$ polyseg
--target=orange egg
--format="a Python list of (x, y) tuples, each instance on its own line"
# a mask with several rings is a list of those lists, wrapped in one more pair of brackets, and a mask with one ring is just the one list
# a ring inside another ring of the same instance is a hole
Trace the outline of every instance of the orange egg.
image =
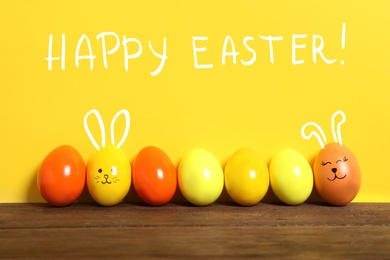
[(340, 206), (345, 205), (352, 201), (358, 193), (361, 183), (361, 174), (357, 160), (353, 153), (345, 146), (338, 143), (328, 143), (318, 154), (315, 160), (313, 170), (314, 172), (315, 186), (319, 194), (330, 204)]
[(43, 161), (37, 175), (37, 182), (39, 190), (42, 196), (49, 204), (57, 206), (65, 206), (70, 204), (78, 198), (84, 189), (86, 174), (86, 166), (82, 157), (76, 149), (68, 145), (62, 145), (50, 152)]
[(133, 168), (133, 176), (134, 187), (136, 192), (142, 200), (151, 205), (155, 205), (156, 206), (165, 204), (169, 202), (175, 194), (177, 186), (177, 177), (176, 168), (166, 153), (157, 147), (149, 146), (142, 149), (137, 155), (133, 163), (132, 170)]

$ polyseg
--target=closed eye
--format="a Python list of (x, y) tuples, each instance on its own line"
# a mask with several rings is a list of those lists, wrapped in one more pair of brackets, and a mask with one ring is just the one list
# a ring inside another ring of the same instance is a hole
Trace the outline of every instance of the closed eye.
[(326, 162), (322, 161), (321, 165), (324, 166), (328, 165), (326, 164), (331, 164), (331, 162)]
[(345, 155), (343, 158), (336, 161), (336, 163), (343, 162), (349, 161), (348, 160)]

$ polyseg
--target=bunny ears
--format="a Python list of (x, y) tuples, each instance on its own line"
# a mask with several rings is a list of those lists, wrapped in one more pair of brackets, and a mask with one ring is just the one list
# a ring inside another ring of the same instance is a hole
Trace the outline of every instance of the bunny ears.
[[(316, 123), (312, 122), (307, 122), (301, 129), (301, 134), (303, 138), (307, 140), (311, 138), (313, 136), (315, 136), (320, 144), (320, 145), (323, 150), (327, 141), (324, 133), (320, 126)], [(334, 113), (331, 120), (331, 124), (333, 137), (335, 142), (340, 144), (340, 147), (342, 144), (342, 139), (340, 130), (340, 126), (346, 121), (346, 116), (343, 111), (339, 110)], [(313, 131), (308, 134), (310, 135), (305, 135), (305, 128), (309, 126), (315, 126), (320, 134), (320, 136), (317, 132)], [(337, 125), (335, 129), (335, 119), (337, 115), (342, 115), (342, 119)], [(337, 132), (336, 130), (337, 127)]]
[[(96, 109), (91, 109), (84, 117), (84, 127), (87, 134), (92, 143), (98, 151), (101, 148), (105, 147), (106, 142), (106, 138), (104, 124), (102, 118), (100, 114)], [(124, 109), (121, 110), (116, 113), (111, 122), (110, 128), (111, 136), (111, 141), (112, 145), (115, 145), (115, 141), (114, 130), (115, 123), (118, 117), (122, 114), (125, 116), (126, 123), (124, 132), (122, 138), (118, 144), (117, 143), (116, 148), (119, 148), (124, 142), (129, 132), (130, 126), (130, 115), (128, 111)], [(87, 121), (90, 114), (95, 114), (96, 117), (98, 121), (100, 127), (102, 139), (101, 140), (101, 147), (99, 147), (99, 146), (94, 138), (91, 133), (88, 126), (88, 121)]]

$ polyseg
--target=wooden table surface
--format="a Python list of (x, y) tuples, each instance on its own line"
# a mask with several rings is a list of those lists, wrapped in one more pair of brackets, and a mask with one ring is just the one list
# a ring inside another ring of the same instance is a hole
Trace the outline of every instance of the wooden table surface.
[(153, 258), (157, 257), (170, 258), (226, 258), (235, 259), (240, 258), (311, 259), (390, 259), (390, 204), (372, 204), (352, 203), (343, 207), (335, 207), (318, 204), (307, 203), (297, 206), (290, 206), (267, 203), (261, 203), (252, 207), (243, 207), (230, 203), (217, 203), (204, 207), (197, 207), (184, 203), (173, 203), (159, 207), (153, 207), (138, 203), (123, 203), (113, 207), (102, 207), (92, 203), (80, 203), (65, 207), (52, 207), (46, 204), (0, 204), (0, 259), (21, 258), (49, 259), (54, 258), (81, 259), (94, 258)]

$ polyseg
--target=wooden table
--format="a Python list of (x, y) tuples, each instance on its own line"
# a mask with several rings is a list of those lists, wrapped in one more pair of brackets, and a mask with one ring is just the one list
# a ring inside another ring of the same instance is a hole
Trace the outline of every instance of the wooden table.
[(96, 258), (152, 258), (156, 257), (173, 258), (226, 258), (235, 259), (239, 258), (314, 259), (390, 259), (390, 204), (369, 204), (353, 203), (343, 207), (335, 207), (318, 204), (307, 203), (297, 206), (287, 206), (278, 204), (262, 203), (252, 207), (243, 207), (230, 203), (217, 203), (204, 207), (197, 207), (184, 203), (173, 203), (159, 207), (153, 207), (138, 203), (123, 203), (113, 207), (102, 207), (92, 203), (80, 203), (62, 208), (52, 207), (46, 204), (0, 204), (0, 259), (19, 258), (36, 258), (40, 259), (57, 258), (77, 259)]

